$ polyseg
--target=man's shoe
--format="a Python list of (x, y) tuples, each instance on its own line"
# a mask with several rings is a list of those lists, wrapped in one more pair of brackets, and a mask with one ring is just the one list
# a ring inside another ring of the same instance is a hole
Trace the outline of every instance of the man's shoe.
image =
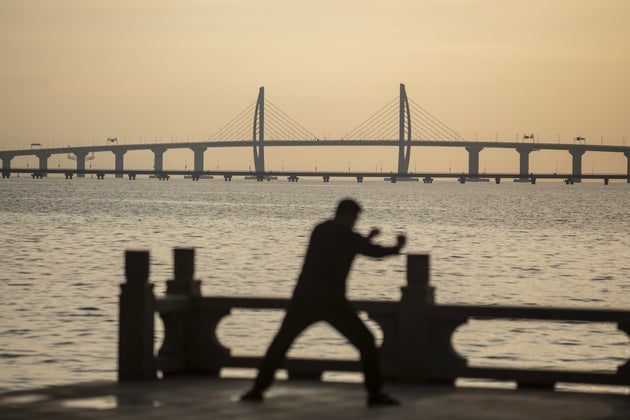
[(239, 400), (246, 402), (262, 402), (264, 399), (263, 392), (254, 388), (249, 391), (241, 396)]
[(373, 394), (368, 397), (368, 406), (397, 406), (401, 404), (400, 401), (397, 400), (384, 393), (379, 393), (377, 394)]

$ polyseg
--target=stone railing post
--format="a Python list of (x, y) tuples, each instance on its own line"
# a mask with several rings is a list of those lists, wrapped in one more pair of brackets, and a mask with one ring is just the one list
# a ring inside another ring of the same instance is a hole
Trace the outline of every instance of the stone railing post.
[(194, 281), (194, 249), (177, 248), (173, 249), (174, 262), (174, 278), (167, 281), (166, 299), (180, 299), (188, 301), (187, 311), (160, 313), (164, 326), (164, 341), (158, 353), (159, 367), (164, 375), (189, 372), (190, 330), (189, 324), (190, 316), (190, 298), (201, 296), (200, 289), (200, 281)]
[(149, 251), (125, 251), (125, 269), (126, 283), (121, 285), (121, 290), (119, 308), (118, 376), (118, 380), (147, 380), (155, 378), (154, 339), (154, 312), (155, 304), (153, 292), (153, 285), (148, 282), (149, 272)]
[(428, 373), (428, 330), (427, 311), (434, 302), (434, 289), (430, 284), (429, 272), (430, 260), (429, 255), (415, 254), (408, 254), (407, 259), (407, 285), (402, 288), (402, 295), (399, 305), (398, 314), (397, 349), (397, 376), (399, 380), (410, 382), (426, 382)]
[(195, 249), (189, 248), (173, 248), (174, 266), (174, 279), (167, 281), (167, 295), (185, 295), (189, 297), (196, 297), (201, 296), (200, 287), (201, 282), (198, 280), (194, 280)]

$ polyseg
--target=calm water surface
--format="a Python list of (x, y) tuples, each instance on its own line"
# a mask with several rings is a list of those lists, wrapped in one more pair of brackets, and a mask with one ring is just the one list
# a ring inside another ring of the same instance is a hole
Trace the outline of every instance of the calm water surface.
[[(569, 186), (559, 183), (519, 184), (391, 183), (306, 180), (298, 183), (207, 180), (136, 180), (55, 179), (37, 180), (14, 178), (0, 181), (0, 242), (0, 391), (100, 379), (116, 379), (118, 285), (123, 282), (123, 254), (126, 249), (146, 249), (151, 251), (151, 278), (159, 295), (164, 292), (164, 282), (172, 276), (172, 247), (196, 247), (196, 277), (202, 281), (204, 295), (259, 296), (290, 297), (312, 225), (331, 216), (336, 202), (347, 195), (356, 198), (366, 207), (356, 229), (366, 234), (375, 225), (383, 230), (379, 241), (392, 244), (396, 233), (407, 232), (409, 252), (431, 252), (432, 278), (438, 303), (522, 305), (630, 309), (630, 184), (586, 184)], [(520, 321), (472, 321), (457, 332), (454, 347), (474, 365), (597, 370), (612, 371), (630, 357), (630, 340), (614, 326)], [(358, 257), (348, 284), (351, 299), (397, 300), (404, 281), (405, 261), (402, 256), (379, 261)], [(282, 313), (241, 311), (223, 320), (219, 333), (223, 343), (241, 355), (261, 355), (278, 327)], [(358, 358), (358, 353), (329, 328), (317, 325), (297, 341), (290, 354), (301, 357)], [(372, 324), (377, 339), (381, 332)]]

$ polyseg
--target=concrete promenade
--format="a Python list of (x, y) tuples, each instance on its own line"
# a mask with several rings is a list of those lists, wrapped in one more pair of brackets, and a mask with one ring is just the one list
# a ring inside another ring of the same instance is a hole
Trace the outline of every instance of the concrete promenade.
[(230, 419), (246, 418), (301, 419), (407, 418), (432, 419), (630, 419), (630, 395), (559, 392), (539, 390), (508, 390), (425, 385), (387, 384), (386, 390), (402, 402), (401, 407), (366, 407), (362, 384), (309, 381), (277, 381), (263, 403), (243, 403), (238, 400), (239, 395), (252, 385), (249, 379), (220, 379), (197, 376), (191, 377), (181, 376), (176, 378), (156, 381), (122, 382), (98, 382), (0, 394), (0, 418), (5, 420), (20, 419)]

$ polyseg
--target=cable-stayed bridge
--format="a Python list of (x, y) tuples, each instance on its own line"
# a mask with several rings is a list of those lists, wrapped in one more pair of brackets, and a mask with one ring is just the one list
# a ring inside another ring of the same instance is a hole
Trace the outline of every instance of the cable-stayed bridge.
[[(567, 150), (572, 158), (572, 171), (570, 175), (576, 182), (585, 177), (582, 172), (582, 156), (588, 151), (623, 153), (628, 160), (626, 178), (630, 183), (630, 147), (580, 143), (585, 139), (576, 137), (577, 143), (536, 143), (533, 135), (524, 137), (523, 142), (468, 141), (408, 97), (404, 84), (400, 84), (400, 94), (339, 139), (320, 139), (285, 112), (265, 98), (264, 86), (260, 88), (257, 100), (249, 105), (205, 141), (143, 144), (120, 144), (114, 139), (109, 139), (105, 145), (52, 148), (30, 147), (32, 149), (0, 151), (3, 178), (9, 177), (12, 172), (29, 172), (23, 168), (11, 168), (11, 160), (18, 156), (35, 156), (39, 161), (37, 172), (40, 177), (52, 172), (76, 173), (78, 178), (97, 171), (86, 170), (86, 161), (93, 159), (95, 153), (106, 152), (114, 153), (114, 171), (99, 171), (103, 173), (114, 173), (116, 177), (134, 173), (150, 173), (161, 176), (167, 174), (164, 170), (164, 153), (171, 149), (191, 149), (194, 156), (193, 180), (211, 172), (204, 169), (204, 153), (211, 148), (251, 148), (253, 153), (254, 171), (259, 179), (268, 174), (265, 165), (265, 147), (323, 147), (346, 146), (359, 147), (382, 146), (399, 148), (396, 178), (403, 179), (412, 175), (409, 171), (409, 166), (412, 147), (452, 147), (463, 148), (469, 153), (467, 177), (479, 177), (479, 154), (484, 149), (495, 148), (516, 150), (519, 154), (519, 166), (518, 177), (524, 181), (532, 178), (529, 168), (529, 156), (531, 152), (541, 150)], [(127, 151), (146, 150), (154, 153), (153, 170), (139, 170), (125, 169), (124, 156)], [(66, 155), (76, 162), (76, 171), (48, 169), (48, 158), (59, 154)], [(620, 178), (616, 175), (602, 176), (598, 178)], [(364, 176), (378, 176), (364, 172)], [(174, 174), (183, 171), (168, 171)], [(504, 177), (510, 174), (500, 174)]]

